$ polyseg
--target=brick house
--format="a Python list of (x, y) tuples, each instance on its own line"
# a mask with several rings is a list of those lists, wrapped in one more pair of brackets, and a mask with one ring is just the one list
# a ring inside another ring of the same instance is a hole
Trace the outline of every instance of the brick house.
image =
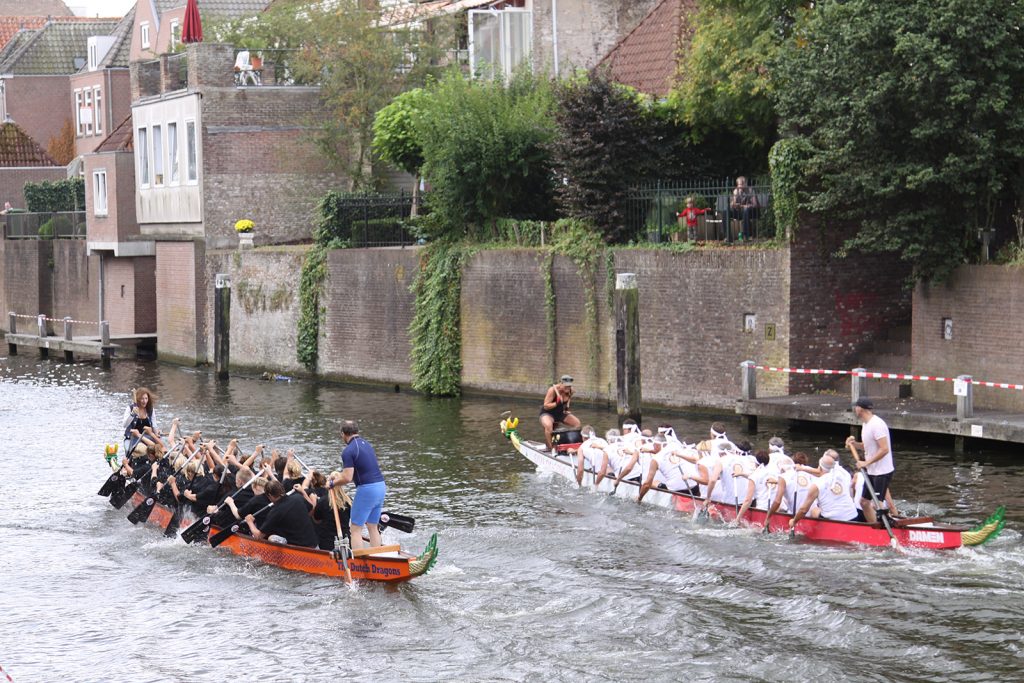
[(155, 245), (152, 239), (141, 238), (135, 208), (135, 175), (132, 119), (128, 115), (94, 150), (83, 157), (84, 174), (86, 183), (87, 241), (88, 254), (98, 257), (98, 284), (99, 319), (108, 321), (113, 335), (152, 333), (156, 332), (156, 288)]
[(23, 189), (26, 182), (36, 182), (46, 180), (60, 180), (66, 178), (66, 169), (58, 164), (29, 136), (14, 122), (0, 124), (0, 208), (8, 201), (15, 208), (26, 208)]
[(86, 47), (86, 63), (70, 79), (73, 119), (75, 127), (76, 157), (94, 150), (116, 126), (130, 114), (131, 96), (129, 72), (129, 56), (135, 12), (134, 7), (123, 17), (109, 34), (88, 36)]
[(70, 77), (87, 63), (87, 48), (89, 36), (109, 35), (118, 24), (112, 20), (98, 20), (82, 21), (77, 19), (55, 18), (46, 22), (41, 28), (22, 30), (15, 34), (0, 53), (0, 120), (13, 120), (42, 147), (47, 148), (51, 141), (57, 138), (65, 124), (72, 122), (72, 94), (69, 85)]
[(184, 53), (163, 56), (156, 62), (133, 62), (131, 67), (136, 95), (132, 109), (136, 190), (135, 205), (141, 238), (155, 241), (158, 351), (160, 358), (190, 364), (212, 361), (212, 282), (207, 269), (207, 252), (237, 248), (238, 238), (233, 225), (240, 218), (256, 221), (255, 242), (260, 245), (307, 241), (311, 236), (311, 223), (319, 197), (346, 182), (316, 148), (309, 134), (323, 114), (319, 87), (284, 85), (243, 86), (236, 83), (233, 67), (237, 50), (227, 45), (201, 43), (188, 45)]

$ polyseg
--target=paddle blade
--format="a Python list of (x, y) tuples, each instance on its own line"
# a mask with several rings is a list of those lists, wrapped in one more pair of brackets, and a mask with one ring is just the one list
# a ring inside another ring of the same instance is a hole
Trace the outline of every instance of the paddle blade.
[(198, 520), (182, 531), (181, 537), (186, 543), (190, 544), (202, 537), (206, 536), (209, 532), (211, 519), (209, 514)]
[(126, 485), (123, 489), (115, 491), (110, 498), (111, 505), (120, 510), (133, 496), (138, 488), (138, 484), (133, 481)]
[(103, 496), (109, 496), (117, 490), (123, 488), (125, 479), (124, 476), (118, 473), (112, 473), (98, 491), (98, 495)]
[(164, 531), (164, 537), (172, 538), (177, 535), (178, 528), (180, 524), (181, 513), (179, 509), (175, 508), (169, 521), (167, 526)]
[(239, 529), (240, 524), (233, 524), (233, 525), (220, 531), (211, 537), (209, 542), (212, 547), (217, 547), (222, 543), (235, 534)]
[(407, 533), (412, 533), (415, 526), (415, 519), (411, 517), (390, 512), (383, 512), (380, 518), (380, 525), (385, 528), (389, 527)]
[(149, 518), (155, 503), (155, 499), (151, 496), (149, 496), (126, 517), (133, 524), (137, 524), (141, 522), (145, 522)]

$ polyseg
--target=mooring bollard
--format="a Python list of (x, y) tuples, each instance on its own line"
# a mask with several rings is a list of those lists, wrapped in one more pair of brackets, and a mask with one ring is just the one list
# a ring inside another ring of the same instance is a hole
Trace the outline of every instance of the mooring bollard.
[[(69, 316), (65, 316), (63, 320), (64, 326), (64, 339), (67, 343), (73, 341), (72, 328), (72, 320)], [(64, 358), (66, 362), (74, 362), (74, 354), (70, 349), (64, 348)]]
[(218, 380), (226, 380), (229, 376), (230, 348), (230, 320), (231, 280), (229, 274), (219, 273), (215, 277), (215, 308), (214, 312), (215, 358), (215, 370)]
[[(756, 399), (756, 364), (751, 360), (746, 360), (740, 364), (741, 370), (741, 383), (742, 399), (744, 402)], [(748, 433), (756, 433), (757, 429), (757, 416), (746, 411), (743, 415), (745, 423), (745, 428)]]
[(40, 338), (39, 351), (40, 358), (48, 358), (48, 349), (45, 340), (47, 336), (46, 323), (46, 319), (45, 314), (37, 314), (37, 336)]
[(973, 384), (971, 375), (961, 375), (956, 378), (954, 386), (954, 392), (956, 396), (957, 417), (958, 421), (964, 421), (973, 418)]
[(110, 369), (113, 350), (110, 339), (110, 330), (108, 321), (100, 321), (99, 325), (100, 329), (101, 347), (101, 367), (105, 369)]
[[(13, 312), (9, 312), (9, 327), (8, 331), (11, 336), (17, 334), (17, 328), (16, 323), (17, 317), (16, 313), (12, 311)], [(12, 341), (8, 343), (8, 352), (10, 356), (17, 356), (17, 345)]]
[(641, 379), (640, 356), (639, 295), (636, 275), (632, 273), (618, 273), (616, 279), (616, 286), (614, 295), (615, 313), (615, 335), (617, 402), (618, 416), (620, 425), (627, 417), (641, 423)]

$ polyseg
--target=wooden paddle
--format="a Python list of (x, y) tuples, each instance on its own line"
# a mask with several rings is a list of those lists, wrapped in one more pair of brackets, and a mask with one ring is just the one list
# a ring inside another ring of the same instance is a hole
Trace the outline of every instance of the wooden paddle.
[[(881, 505), (865, 468), (864, 475), (864, 482), (871, 496), (872, 501), (876, 511), (876, 516), (881, 517), (883, 525), (888, 533), (890, 540), (890, 546), (894, 548), (898, 547), (899, 543), (893, 532), (888, 519), (888, 515), (881, 514)], [(860, 462), (859, 454), (852, 441), (848, 441), (847, 445), (853, 456), (856, 463)]]
[[(211, 547), (216, 547), (239, 531), (245, 520), (241, 520), (222, 530), (210, 538), (210, 543)], [(254, 518), (276, 505), (272, 502), (252, 514)], [(285, 496), (291, 495), (294, 491), (294, 489), (285, 494)]]
[(328, 493), (335, 522), (337, 535), (335, 552), (340, 556), (342, 560), (346, 583), (352, 585), (353, 581), (348, 561), (348, 555), (349, 549), (342, 530), (338, 508), (333, 492), (329, 489)]
[[(133, 525), (148, 520), (156, 501), (156, 492), (151, 495), (147, 495), (144, 501), (129, 514), (127, 518)], [(177, 475), (196, 455), (199, 451), (195, 451), (182, 465), (171, 476)], [(175, 447), (163, 458), (170, 458), (181, 445)], [(149, 469), (148, 475), (152, 480), (152, 464)]]
[[(224, 502), (220, 503), (213, 513), (209, 513), (197, 520), (183, 531), (182, 530), (181, 537), (186, 543), (190, 544), (207, 534), (211, 525), (213, 516), (215, 515), (228, 503)], [(246, 489), (256, 480), (257, 476), (255, 475), (238, 490), (240, 491)]]

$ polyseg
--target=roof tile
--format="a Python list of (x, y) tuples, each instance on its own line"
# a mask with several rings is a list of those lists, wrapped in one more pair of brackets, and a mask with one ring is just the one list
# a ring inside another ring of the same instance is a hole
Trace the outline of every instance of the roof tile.
[(126, 119), (119, 124), (95, 149), (95, 153), (133, 151), (133, 138), (132, 117), (130, 114)]
[(41, 29), (19, 32), (0, 53), (0, 74), (33, 75), (74, 74), (82, 67), (75, 65), (75, 58), (85, 59), (87, 52), (87, 40), (89, 36), (111, 34), (119, 23), (114, 19), (93, 19), (86, 22), (75, 19), (67, 21), (63, 17), (49, 20)]
[(666, 96), (674, 85), (682, 46), (691, 39), (693, 31), (691, 19), (697, 12), (697, 0), (663, 0), (602, 59), (598, 66), (607, 68), (612, 79), (646, 93), (659, 96)]
[(59, 166), (37, 143), (13, 122), (0, 124), (0, 167), (32, 167)]

